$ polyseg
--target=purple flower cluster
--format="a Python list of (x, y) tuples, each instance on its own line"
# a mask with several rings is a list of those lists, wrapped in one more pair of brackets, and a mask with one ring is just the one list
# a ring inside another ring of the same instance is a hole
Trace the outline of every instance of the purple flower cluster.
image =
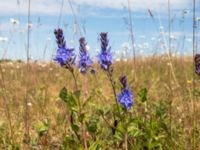
[(86, 74), (87, 73), (87, 69), (92, 66), (93, 62), (90, 58), (87, 52), (86, 46), (87, 44), (85, 40), (86, 39), (82, 37), (82, 39), (81, 37), (79, 41), (80, 45), (79, 49), (80, 51), (80, 58), (78, 63), (78, 67), (80, 71), (82, 74)]
[(72, 49), (66, 48), (66, 43), (64, 38), (62, 29), (58, 29), (54, 31), (55, 37), (56, 37), (56, 41), (58, 46), (58, 48), (55, 58), (53, 59), (63, 67), (65, 67), (69, 69), (73, 68), (72, 67), (75, 63), (76, 56), (74, 52), (74, 50), (75, 49), (71, 48)]
[(117, 95), (118, 101), (125, 109), (130, 110), (133, 105), (133, 95), (131, 91), (127, 86), (127, 80), (126, 76), (122, 76), (121, 78), (120, 76), (120, 81), (123, 86), (121, 90), (121, 93)]
[(108, 43), (109, 43), (107, 36), (107, 33), (103, 32), (100, 34), (101, 38), (101, 51), (99, 55), (98, 56), (98, 62), (103, 70), (108, 71), (113, 62), (113, 57), (111, 51), (111, 47), (108, 47)]
[(194, 59), (195, 65), (195, 73), (200, 76), (200, 54), (196, 54)]
[[(73, 66), (75, 63), (76, 56), (73, 49), (66, 48), (66, 42), (64, 38), (62, 29), (58, 29), (54, 31), (54, 33), (56, 38), (57, 46), (58, 44), (58, 49), (54, 60), (62, 66), (72, 71), (73, 71)], [(101, 51), (99, 55), (98, 56), (98, 62), (103, 70), (110, 72), (110, 67), (113, 63), (113, 57), (111, 51), (111, 47), (107, 47), (109, 42), (107, 37), (107, 33), (103, 32), (100, 34), (101, 38)], [(120, 104), (126, 109), (128, 110), (132, 107), (134, 102), (133, 99), (133, 95), (131, 91), (128, 87), (127, 84), (127, 80), (126, 76), (121, 76), (120, 81), (123, 86), (121, 90), (121, 93), (117, 95), (117, 99)], [(92, 67), (93, 64), (93, 62), (90, 58), (87, 52), (86, 46), (87, 44), (85, 40), (86, 39), (82, 37), (79, 41), (80, 45), (79, 50), (80, 50), (79, 54), (80, 57), (78, 63), (78, 67), (80, 71), (82, 74), (86, 74), (88, 68)], [(198, 57), (198, 64), (197, 61), (197, 55), (195, 58), (196, 66), (196, 70), (198, 70), (200, 65), (199, 60), (199, 54)], [(95, 73), (95, 70), (92, 68), (90, 73)], [(110, 79), (112, 79), (112, 75), (113, 74), (108, 74), (110, 75)], [(200, 72), (196, 71), (198, 75), (198, 73)], [(112, 80), (110, 81), (113, 82)]]

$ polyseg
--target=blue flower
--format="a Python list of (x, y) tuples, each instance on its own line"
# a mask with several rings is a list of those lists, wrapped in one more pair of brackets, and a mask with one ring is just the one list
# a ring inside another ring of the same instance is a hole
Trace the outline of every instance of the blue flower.
[(118, 102), (122, 105), (125, 109), (130, 110), (133, 105), (134, 101), (133, 103), (133, 94), (129, 88), (127, 86), (127, 81), (126, 76), (122, 76), (120, 79), (120, 81), (123, 86), (121, 90), (121, 93), (117, 95)]
[(87, 72), (87, 68), (92, 66), (93, 62), (90, 58), (88, 54), (87, 53), (86, 47), (87, 43), (85, 42), (85, 38), (81, 37), (83, 38), (80, 38), (79, 43), (80, 41), (80, 49), (79, 47), (80, 51), (80, 58), (78, 64), (78, 68), (79, 68), (81, 73), (84, 74), (88, 73)]
[(54, 59), (57, 63), (59, 63), (62, 67), (71, 68), (73, 64), (75, 64), (76, 55), (74, 53), (74, 49), (59, 48), (57, 51), (56, 55)]
[(66, 43), (64, 38), (62, 29), (58, 29), (54, 31), (55, 37), (56, 37), (56, 41), (58, 46), (58, 48), (55, 58), (53, 59), (63, 67), (66, 67), (68, 69), (72, 69), (72, 65), (76, 64), (75, 63), (76, 56), (74, 52), (74, 49), (72, 49), (66, 48)]
[(200, 54), (196, 54), (194, 59), (195, 65), (195, 73), (200, 76)]
[(107, 38), (107, 33), (104, 33), (104, 32), (100, 34), (101, 38), (101, 51), (99, 55), (98, 56), (98, 62), (103, 70), (108, 71), (113, 62), (113, 57), (111, 51), (111, 47), (108, 47), (108, 44), (109, 42)]
[(95, 74), (96, 72), (96, 70), (92, 68), (91, 71), (90, 69), (91, 74)]
[(57, 31), (55, 28), (54, 33), (56, 37), (56, 41), (59, 49), (60, 48), (65, 48), (66, 43), (64, 38), (62, 29), (58, 28)]

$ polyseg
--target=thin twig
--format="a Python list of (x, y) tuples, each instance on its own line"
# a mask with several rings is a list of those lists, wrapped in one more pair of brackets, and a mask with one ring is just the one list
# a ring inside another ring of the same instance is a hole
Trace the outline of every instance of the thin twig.
[(62, 0), (61, 5), (59, 17), (57, 27), (58, 25), (58, 29), (59, 28), (61, 21), (63, 10), (64, 0)]
[[(24, 106), (25, 110), (24, 119), (25, 127), (24, 142), (25, 140), (27, 144), (27, 140), (29, 143), (29, 137), (30, 139), (29, 132), (29, 115), (28, 100), (28, 96), (29, 84), (28, 75), (27, 77), (26, 90), (26, 94), (24, 102)], [(27, 33), (28, 34), (27, 37), (27, 51), (26, 49), (27, 55), (26, 54), (27, 61), (27, 65), (26, 63), (27, 74), (30, 70), (29, 61), (29, 56), (30, 40), (30, 26), (29, 28), (30, 20), (30, 6), (31, 0), (29, 0), (28, 3), (28, 18)]]
[(79, 33), (82, 38), (82, 32), (79, 24), (77, 20), (77, 18), (72, 5), (71, 0), (68, 0), (68, 2), (70, 6), (74, 20), (76, 26), (77, 25), (79, 32)]
[(3, 71), (1, 64), (0, 62), (0, 67), (1, 79), (1, 83), (2, 93), (3, 97), (2, 95), (4, 101), (5, 109), (5, 113), (7, 117), (8, 122), (10, 130), (11, 143), (13, 144), (14, 140), (13, 135), (12, 120), (9, 106), (7, 102), (6, 96), (5, 95), (6, 89), (4, 76)]
[(195, 81), (196, 78), (195, 73), (195, 62), (196, 48), (195, 44), (196, 40), (196, 31), (195, 33), (196, 25), (196, 0), (193, 0), (193, 83), (192, 81), (193, 89), (192, 95), (193, 97), (192, 101), (193, 109), (193, 130), (192, 134), (193, 132), (192, 145), (192, 149), (196, 149), (195, 130), (196, 132), (196, 100), (197, 98), (194, 91), (195, 91), (196, 86)]
[(134, 65), (135, 67), (136, 55), (135, 53), (134, 42), (133, 29), (132, 16), (131, 12), (132, 13), (131, 11), (130, 0), (128, 0), (128, 6), (129, 20), (129, 24), (130, 34), (132, 46), (133, 54)]
[[(170, 62), (170, 67), (172, 66), (171, 51), (171, 15), (170, 4), (170, 0), (168, 0), (168, 51)], [(172, 71), (170, 68), (169, 82), (170, 80), (169, 86), (170, 92), (170, 96), (171, 94), (170, 99), (170, 109), (169, 107), (170, 111), (169, 109), (170, 113), (170, 139), (172, 143), (172, 98), (171, 96), (174, 94), (172, 94), (171, 79), (172, 72), (170, 71)]]

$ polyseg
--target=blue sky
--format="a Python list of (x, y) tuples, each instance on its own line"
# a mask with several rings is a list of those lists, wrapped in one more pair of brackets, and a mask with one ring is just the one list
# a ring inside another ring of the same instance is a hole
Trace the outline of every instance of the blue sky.
[[(130, 56), (131, 50), (131, 44), (128, 26), (125, 20), (128, 20), (127, 0), (70, 0), (79, 26), (83, 35), (86, 39), (90, 48), (89, 51), (92, 56), (95, 57), (100, 46), (98, 39), (99, 32), (108, 32), (111, 47), (116, 56), (120, 58), (124, 44), (128, 47), (128, 52), (127, 56)], [(78, 53), (78, 44), (77, 42), (81, 35), (77, 28), (74, 24), (75, 20), (68, 0), (64, 0), (64, 3), (60, 23), (58, 23), (62, 0), (31, 0), (31, 20), (32, 26), (30, 40), (30, 54), (33, 59), (50, 60), (56, 49), (55, 38), (54, 40), (53, 30), (59, 26), (64, 30), (66, 40), (69, 47), (75, 47)], [(148, 55), (157, 52), (162, 53), (166, 48), (161, 43), (166, 43), (168, 37), (167, 32), (168, 25), (167, 8), (167, 0), (130, 0), (133, 28), (135, 43), (135, 47), (137, 55)], [(28, 0), (0, 0), (0, 38), (7, 38), (7, 41), (0, 41), (0, 57), (16, 59), (25, 59), (26, 55), (27, 31), (27, 18)], [(172, 35), (172, 50), (178, 54), (190, 54), (192, 50), (191, 48), (192, 26), (192, 0), (171, 0)], [(200, 18), (200, 0), (197, 0), (197, 18)], [(19, 24), (12, 25), (11, 18), (19, 21)], [(154, 17), (154, 20), (150, 16), (148, 10), (150, 10)], [(199, 33), (197, 36), (199, 41)], [(196, 29), (199, 31), (200, 27)]]

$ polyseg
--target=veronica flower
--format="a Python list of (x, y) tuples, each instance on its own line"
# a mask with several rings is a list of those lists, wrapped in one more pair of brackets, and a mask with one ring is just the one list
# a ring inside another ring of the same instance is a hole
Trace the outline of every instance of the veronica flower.
[(127, 80), (126, 76), (122, 76), (121, 78), (120, 76), (120, 81), (123, 86), (121, 90), (121, 93), (117, 95), (118, 102), (127, 110), (130, 110), (133, 105), (134, 101), (133, 100), (133, 94), (129, 88), (128, 88), (127, 84)]
[(72, 65), (76, 64), (75, 63), (76, 56), (74, 52), (74, 49), (73, 48), (69, 49), (71, 48), (66, 48), (66, 42), (64, 38), (62, 29), (58, 29), (54, 31), (54, 33), (56, 38), (57, 46), (58, 44), (58, 48), (55, 58), (53, 59), (63, 67), (64, 67), (68, 69), (72, 69)]
[(93, 63), (93, 62), (90, 58), (87, 52), (86, 45), (88, 44), (85, 42), (85, 38), (82, 37), (82, 39), (81, 37), (79, 41), (80, 45), (79, 49), (80, 51), (80, 58), (78, 63), (78, 67), (80, 71), (82, 74), (86, 74), (88, 67), (91, 67)]
[(194, 59), (195, 65), (195, 73), (200, 76), (200, 54), (196, 54)]
[(102, 69), (106, 71), (108, 71), (113, 62), (113, 57), (111, 51), (111, 47), (108, 47), (108, 44), (109, 42), (107, 38), (107, 33), (104, 33), (104, 32), (100, 34), (101, 38), (101, 51), (99, 55), (98, 56), (98, 62), (101, 66)]

